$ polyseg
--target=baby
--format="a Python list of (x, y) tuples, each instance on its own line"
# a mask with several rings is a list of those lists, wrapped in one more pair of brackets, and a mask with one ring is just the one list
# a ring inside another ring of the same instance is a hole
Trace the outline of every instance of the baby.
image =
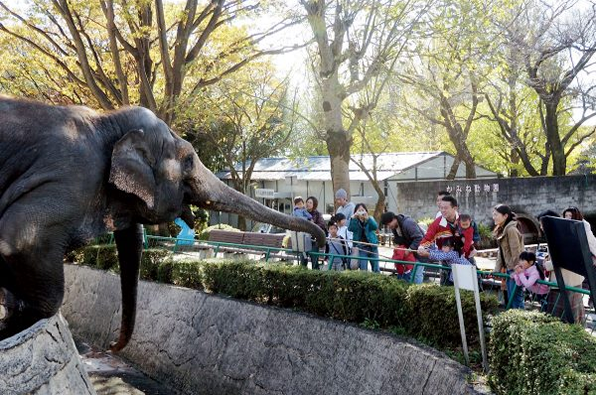
[(294, 203), (293, 216), (299, 217), (308, 220), (312, 220), (312, 216), (307, 210), (305, 207), (304, 199), (300, 196), (298, 196), (294, 198)]
[(459, 225), (455, 235), (457, 237), (461, 237), (463, 243), (463, 247), (462, 252), (464, 257), (471, 260), (473, 264), (472, 258), (476, 255), (477, 251), (475, 247), (475, 242), (479, 242), (480, 240), (476, 225), (469, 214), (461, 214), (459, 218)]

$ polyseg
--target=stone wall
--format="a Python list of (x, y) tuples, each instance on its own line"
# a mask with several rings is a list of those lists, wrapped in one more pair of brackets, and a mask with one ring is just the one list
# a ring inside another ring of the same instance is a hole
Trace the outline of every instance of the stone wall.
[(0, 394), (7, 395), (31, 394), (36, 395), (62, 395), (66, 394), (89, 395), (96, 394), (84, 369), (75, 346), (68, 327), (62, 316), (58, 314), (52, 318), (41, 320), (29, 328), (9, 338), (0, 341)]
[(437, 209), (435, 202), (437, 192), (441, 190), (449, 190), (458, 200), (460, 207), (460, 213), (467, 213), (472, 214), (476, 221), (488, 224), (492, 222), (492, 207), (500, 203), (508, 204), (517, 212), (526, 214), (532, 217), (547, 209), (552, 209), (560, 213), (568, 206), (577, 206), (584, 214), (592, 217), (596, 215), (596, 175), (582, 176), (515, 178), (502, 178), (478, 180), (466, 180), (427, 182), (401, 183), (389, 185), (396, 190), (399, 211), (418, 219), (435, 216)]
[[(136, 329), (131, 342), (120, 354), (150, 376), (190, 394), (446, 394), (450, 395), (476, 393), (466, 381), (469, 370), (435, 350), (395, 337), (330, 320), (323, 319), (282, 309), (267, 307), (187, 289), (140, 281)], [(75, 334), (100, 347), (107, 347), (110, 341), (116, 339), (120, 320), (120, 286), (119, 277), (89, 268), (67, 265), (65, 269), (66, 293), (62, 311)]]

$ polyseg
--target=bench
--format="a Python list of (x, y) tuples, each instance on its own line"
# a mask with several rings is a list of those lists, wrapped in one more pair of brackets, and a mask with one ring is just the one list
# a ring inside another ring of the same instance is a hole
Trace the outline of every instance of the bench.
[(259, 250), (250, 246), (257, 246), (281, 248), (285, 234), (271, 234), (256, 232), (238, 232), (213, 229), (209, 235), (209, 241), (235, 244), (240, 245), (246, 245), (248, 248), (242, 248), (235, 246), (222, 246), (216, 247), (216, 251), (224, 254), (231, 253), (233, 258), (237, 258), (247, 254), (263, 256), (261, 255), (267, 255), (267, 249)]

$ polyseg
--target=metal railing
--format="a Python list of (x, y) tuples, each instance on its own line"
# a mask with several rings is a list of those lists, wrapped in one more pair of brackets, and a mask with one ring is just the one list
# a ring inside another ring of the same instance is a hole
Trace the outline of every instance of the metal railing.
[[(286, 248), (273, 247), (225, 242), (145, 235), (144, 248), (152, 247), (152, 241), (160, 243), (159, 247), (171, 249), (173, 253), (186, 253), (180, 251), (181, 242), (192, 243), (192, 248), (207, 249), (212, 249), (215, 256), (220, 252), (233, 252), (257, 255), (261, 255), (266, 263), (272, 258), (279, 258), (297, 261), (308, 258), (318, 266), (318, 262), (327, 258), (327, 269), (331, 270), (335, 258), (348, 260), (353, 259), (382, 262), (393, 264), (413, 266), (409, 282), (413, 283), (415, 279), (414, 274), (419, 267), (436, 269), (440, 274), (442, 270), (446, 273), (452, 270), (450, 266), (432, 263), (393, 260), (385, 257), (363, 257), (352, 255), (343, 255), (332, 253), (326, 253), (315, 250), (306, 252), (301, 252)], [(509, 274), (483, 270), (478, 270), (479, 275), (483, 281), (488, 283), (492, 279), (509, 279)], [(590, 296), (589, 290), (570, 286), (566, 286), (564, 290)], [(509, 310), (514, 299), (518, 287), (515, 283), (513, 290), (505, 306)], [(538, 280), (537, 283), (546, 285), (550, 288), (559, 288), (556, 282), (551, 282), (544, 280)], [(397, 269), (378, 266), (380, 270), (386, 272), (396, 273)], [(560, 292), (554, 304), (557, 305), (561, 296)]]

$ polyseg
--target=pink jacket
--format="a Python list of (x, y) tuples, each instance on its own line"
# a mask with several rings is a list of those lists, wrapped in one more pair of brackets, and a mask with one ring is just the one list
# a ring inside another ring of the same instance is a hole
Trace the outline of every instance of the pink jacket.
[(548, 285), (542, 284), (538, 284), (537, 281), (541, 278), (538, 271), (537, 266), (533, 265), (520, 274), (514, 273), (510, 276), (516, 281), (517, 286), (522, 286), (533, 293), (542, 295), (548, 293), (549, 289)]

